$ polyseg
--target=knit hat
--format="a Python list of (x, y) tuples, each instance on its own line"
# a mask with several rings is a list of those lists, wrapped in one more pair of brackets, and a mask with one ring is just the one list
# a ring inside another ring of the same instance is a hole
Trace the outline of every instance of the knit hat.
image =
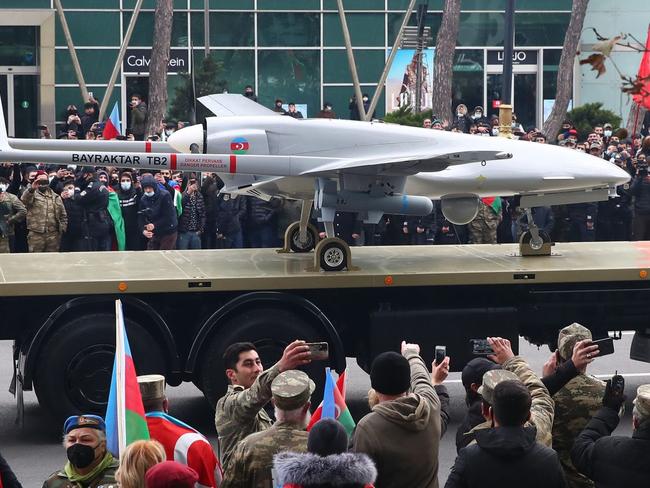
[(307, 448), (308, 452), (316, 454), (323, 457), (334, 454), (340, 454), (347, 451), (348, 443), (348, 436), (342, 424), (336, 420), (329, 418), (325, 418), (314, 424), (309, 433), (307, 443)]
[(143, 189), (147, 187), (155, 188), (153, 189), (155, 190), (158, 186), (158, 184), (156, 180), (151, 176), (147, 175), (147, 176), (143, 177), (141, 181), (141, 186)]
[(165, 461), (155, 465), (146, 471), (145, 478), (145, 488), (193, 488), (198, 480), (198, 475), (195, 470), (187, 466), (174, 461)]
[(372, 364), (370, 374), (371, 386), (379, 393), (387, 395), (396, 395), (401, 394), (409, 390), (410, 386), (410, 367), (407, 359), (395, 352), (391, 351), (382, 353), (375, 358)]

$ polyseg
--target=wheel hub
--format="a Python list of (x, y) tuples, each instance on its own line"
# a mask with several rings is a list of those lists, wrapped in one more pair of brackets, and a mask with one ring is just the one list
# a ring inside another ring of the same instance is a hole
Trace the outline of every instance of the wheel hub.
[(307, 249), (313, 247), (313, 237), (310, 231), (306, 231), (306, 240), (300, 240), (300, 232), (298, 229), (293, 235), (292, 240), (295, 246), (301, 249)]
[(324, 259), (327, 265), (333, 268), (339, 266), (343, 263), (345, 258), (344, 254), (342, 249), (336, 248), (331, 248), (326, 250), (324, 255)]
[(74, 404), (86, 409), (90, 406), (95, 411), (105, 411), (115, 354), (115, 350), (111, 345), (101, 344), (81, 350), (72, 358), (67, 369), (66, 377), (68, 381), (66, 386), (67, 394)]

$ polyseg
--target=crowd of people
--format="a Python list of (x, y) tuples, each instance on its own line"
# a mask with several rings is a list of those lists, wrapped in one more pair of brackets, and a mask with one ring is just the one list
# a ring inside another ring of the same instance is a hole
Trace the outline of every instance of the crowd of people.
[[(158, 375), (138, 376), (150, 439), (131, 442), (117, 460), (108, 452), (105, 419), (96, 415), (73, 415), (65, 421), (63, 428), (67, 464), (44, 482), (43, 488), (118, 486), (126, 488), (190, 487), (249, 488), (371, 488), (438, 487), (440, 442), (448, 428), (450, 399), (445, 384), (449, 371), (450, 357), (438, 358), (429, 369), (420, 355), (420, 345), (402, 342), (400, 352), (388, 351), (377, 355), (370, 368), (369, 413), (361, 418), (350, 435), (342, 423), (330, 417), (310, 423), (315, 383), (301, 368), (312, 361), (310, 347), (298, 339), (286, 347), (280, 360), (266, 371), (253, 343), (232, 343), (222, 355), (229, 387), (216, 404), (215, 425), (218, 436), (217, 454), (201, 433), (168, 414), (169, 402), (165, 394), (165, 377)], [(617, 375), (604, 382), (588, 374), (588, 368), (600, 351), (589, 330), (576, 322), (560, 330), (556, 348), (538, 376), (521, 356), (515, 355), (508, 339), (488, 337), (491, 355), (472, 358), (461, 371), (467, 410), (455, 436), (458, 454), (444, 487), (519, 487), (524, 482), (533, 488), (646, 487), (650, 476), (650, 385), (639, 386), (633, 404), (633, 437), (612, 436), (622, 414), (626, 398), (624, 379)], [(0, 482), (4, 488), (22, 486), (0, 455)]]

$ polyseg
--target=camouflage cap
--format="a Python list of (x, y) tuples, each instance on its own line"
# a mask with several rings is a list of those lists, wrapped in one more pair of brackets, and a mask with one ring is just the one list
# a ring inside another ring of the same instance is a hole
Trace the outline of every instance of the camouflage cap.
[(650, 418), (650, 384), (647, 384), (638, 386), (636, 397), (633, 402), (635, 408), (639, 415), (645, 418)]
[(279, 409), (288, 411), (297, 409), (305, 405), (309, 400), (315, 388), (315, 384), (304, 371), (297, 370), (291, 370), (280, 373), (274, 380), (271, 385), (271, 391), (275, 404)]
[(485, 373), (483, 377), (482, 384), (477, 391), (488, 404), (492, 405), (494, 400), (494, 389), (501, 382), (510, 380), (515, 381), (521, 381), (515, 373), (506, 370), (496, 369)]
[(137, 377), (137, 380), (142, 398), (144, 402), (152, 400), (165, 399), (165, 377), (157, 374), (153, 374), (151, 375), (142, 375)]
[(571, 358), (575, 344), (580, 341), (593, 338), (590, 330), (578, 323), (574, 323), (568, 326), (567, 326), (560, 330), (557, 343), (559, 355), (564, 360)]

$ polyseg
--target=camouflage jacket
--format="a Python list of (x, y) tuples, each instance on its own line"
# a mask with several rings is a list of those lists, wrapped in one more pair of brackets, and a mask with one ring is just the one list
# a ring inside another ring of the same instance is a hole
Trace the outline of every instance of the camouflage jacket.
[(272, 420), (262, 408), (271, 400), (271, 383), (280, 372), (276, 365), (260, 374), (249, 390), (239, 386), (229, 385), (226, 394), (218, 400), (215, 413), (215, 425), (219, 440), (220, 458), (222, 466), (226, 466), (230, 456), (238, 442), (251, 434), (271, 428)]
[(576, 437), (586, 426), (588, 422), (602, 406), (602, 399), (605, 389), (605, 383), (594, 377), (581, 374), (571, 380), (553, 396), (555, 403), (555, 417), (553, 425), (553, 447), (557, 452), (566, 476), (568, 484), (571, 488), (589, 488), (595, 486), (592, 481), (578, 472), (571, 461), (570, 452)]
[(21, 199), (27, 210), (27, 227), (29, 231), (40, 233), (51, 232), (56, 232), (63, 233), (67, 228), (67, 224), (68, 220), (64, 205), (61, 197), (48, 187), (44, 194), (29, 187), (23, 194)]
[(299, 453), (307, 452), (307, 443), (308, 433), (293, 424), (278, 422), (269, 429), (251, 435), (239, 442), (232, 453), (224, 474), (224, 480), (220, 488), (274, 488), (273, 465), (273, 458), (275, 454), (288, 451)]
[(43, 488), (117, 488), (118, 486), (116, 481), (115, 474), (119, 466), (119, 461), (114, 460), (108, 468), (102, 472), (100, 476), (90, 480), (87, 484), (83, 484), (76, 482), (71, 482), (67, 477), (63, 470), (54, 473), (43, 483)]
[[(507, 361), (502, 365), (503, 369), (515, 373), (528, 389), (532, 397), (531, 414), (531, 419), (525, 426), (533, 426), (537, 429), (536, 438), (538, 442), (548, 447), (552, 447), (553, 440), (552, 435), (554, 412), (554, 403), (542, 381), (531, 369), (525, 360), (519, 356), (515, 356)], [(490, 428), (492, 427), (490, 422), (487, 421), (473, 428), (469, 434), (472, 435), (476, 430)]]
[(0, 237), (6, 237), (14, 235), (14, 224), (21, 222), (25, 219), (27, 213), (25, 205), (13, 194), (6, 192), (2, 192), (0, 195)]

